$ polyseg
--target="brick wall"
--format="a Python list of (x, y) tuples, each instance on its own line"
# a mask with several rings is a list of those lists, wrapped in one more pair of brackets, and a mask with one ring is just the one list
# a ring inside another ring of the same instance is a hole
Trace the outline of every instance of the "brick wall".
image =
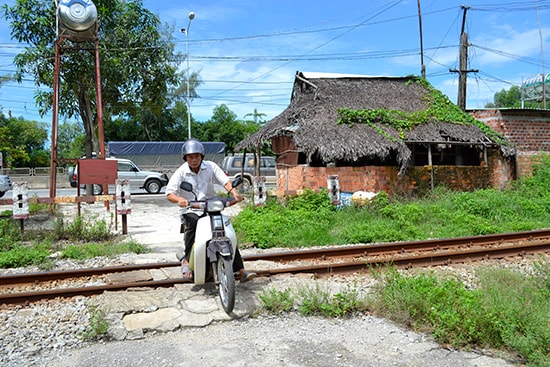
[(469, 112), (473, 117), (483, 122), (494, 130), (506, 136), (517, 148), (517, 178), (532, 174), (532, 168), (533, 164), (540, 152), (550, 152), (550, 111), (544, 110), (518, 109), (502, 109), (498, 110), (474, 110)]
[(471, 190), (491, 187), (501, 189), (508, 185), (513, 178), (514, 170), (512, 163), (501, 158), (497, 151), (491, 151), (488, 157), (488, 164), (483, 166), (422, 166), (408, 168), (405, 176), (399, 176), (397, 167), (379, 166), (349, 167), (310, 167), (302, 165), (277, 169), (277, 181), (278, 195), (296, 195), (306, 188), (317, 191), (327, 187), (327, 177), (331, 175), (337, 175), (341, 192), (365, 191), (376, 192), (384, 191), (390, 194), (396, 194), (413, 195), (427, 191), (436, 186), (441, 185), (457, 190)]
[(298, 193), (305, 188), (316, 190), (327, 188), (327, 177), (331, 175), (337, 175), (341, 191), (351, 192), (363, 190), (376, 192), (381, 191), (390, 191), (392, 179), (397, 175), (397, 170), (392, 167), (371, 166), (357, 167), (309, 167), (305, 165), (299, 165), (297, 166), (277, 169), (277, 186), (279, 191), (286, 195), (292, 195)]
[(504, 110), (478, 110), (470, 112), (471, 115), (507, 137), (511, 142), (517, 146), (518, 151), (529, 152), (550, 151), (550, 111), (538, 110), (514, 109)]

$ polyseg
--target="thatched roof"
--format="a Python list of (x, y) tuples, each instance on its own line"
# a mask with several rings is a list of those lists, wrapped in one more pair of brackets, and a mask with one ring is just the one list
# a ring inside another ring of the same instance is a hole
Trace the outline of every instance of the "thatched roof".
[[(373, 77), (352, 75), (316, 74), (297, 72), (292, 93), (291, 104), (283, 112), (274, 118), (258, 131), (237, 144), (236, 151), (260, 146), (263, 141), (268, 141), (277, 136), (290, 135), (299, 150), (310, 157), (316, 154), (325, 162), (346, 161), (355, 161), (362, 158), (387, 158), (393, 153), (404, 170), (413, 154), (407, 144), (455, 141), (489, 145), (493, 144), (500, 145), (501, 141), (497, 142), (494, 135), (488, 134), (478, 127), (470, 124), (456, 124), (451, 122), (431, 121), (416, 126), (410, 130), (400, 131), (391, 125), (380, 123), (368, 123), (338, 124), (338, 110), (342, 108), (353, 110), (395, 110), (410, 113), (426, 110), (433, 99), (432, 92), (422, 83), (413, 82), (419, 78), (411, 77)], [(513, 149), (505, 148), (505, 155), (513, 155)]]

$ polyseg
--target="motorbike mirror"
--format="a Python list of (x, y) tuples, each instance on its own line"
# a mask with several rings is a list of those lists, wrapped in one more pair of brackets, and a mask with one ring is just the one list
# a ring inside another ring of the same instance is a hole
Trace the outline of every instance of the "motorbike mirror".
[(232, 187), (236, 187), (241, 184), (243, 180), (241, 176), (239, 176), (235, 178), (232, 183)]
[(188, 192), (192, 192), (193, 190), (193, 185), (190, 183), (186, 181), (182, 182), (181, 181), (180, 188), (183, 190)]

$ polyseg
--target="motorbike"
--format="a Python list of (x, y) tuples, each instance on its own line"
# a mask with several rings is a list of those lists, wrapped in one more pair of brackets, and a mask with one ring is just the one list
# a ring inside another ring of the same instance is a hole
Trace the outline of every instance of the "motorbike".
[[(219, 197), (213, 197), (198, 201), (191, 182), (182, 182), (179, 187), (185, 191), (193, 193), (195, 197), (195, 201), (189, 201), (188, 209), (194, 211), (199, 217), (197, 224), (194, 243), (189, 258), (189, 266), (193, 273), (193, 281), (195, 285), (203, 285), (212, 278), (218, 290), (220, 300), (224, 310), (228, 314), (233, 311), (235, 300), (235, 278), (233, 270), (233, 262), (236, 251), (237, 243), (235, 232), (228, 217), (221, 213), (224, 209), (238, 203), (234, 197), (223, 198)], [(233, 181), (233, 187), (237, 187), (243, 180), (239, 177)], [(183, 252), (178, 251), (177, 256), (180, 262), (183, 258)], [(181, 219), (184, 222), (183, 215)]]

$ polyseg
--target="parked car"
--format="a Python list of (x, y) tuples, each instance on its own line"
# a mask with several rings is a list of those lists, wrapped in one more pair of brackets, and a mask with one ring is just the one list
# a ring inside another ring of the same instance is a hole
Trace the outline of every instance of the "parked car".
[(0, 175), (0, 197), (3, 197), (6, 192), (11, 189), (12, 189), (12, 183), (10, 177), (6, 175)]
[[(161, 192), (162, 187), (166, 186), (168, 182), (168, 178), (166, 174), (158, 172), (141, 170), (135, 163), (128, 159), (110, 158), (105, 158), (107, 159), (117, 160), (117, 175), (119, 179), (128, 179), (131, 192), (137, 191), (144, 188), (149, 194), (157, 194)], [(69, 169), (69, 180), (72, 187), (76, 187), (78, 180), (78, 165)], [(104, 192), (102, 186), (93, 184), (93, 195), (100, 195)], [(114, 193), (115, 189), (114, 184), (113, 186), (109, 185), (109, 192)]]
[[(232, 179), (241, 176), (243, 163), (243, 155), (241, 154), (230, 156), (226, 156), (223, 161), (222, 168), (227, 175)], [(260, 156), (260, 176), (266, 177), (266, 183), (272, 183), (276, 182), (276, 161), (274, 156)], [(240, 192), (245, 192), (249, 191), (252, 185), (254, 176), (254, 154), (247, 154), (246, 156), (243, 177), (243, 183), (239, 186)]]

